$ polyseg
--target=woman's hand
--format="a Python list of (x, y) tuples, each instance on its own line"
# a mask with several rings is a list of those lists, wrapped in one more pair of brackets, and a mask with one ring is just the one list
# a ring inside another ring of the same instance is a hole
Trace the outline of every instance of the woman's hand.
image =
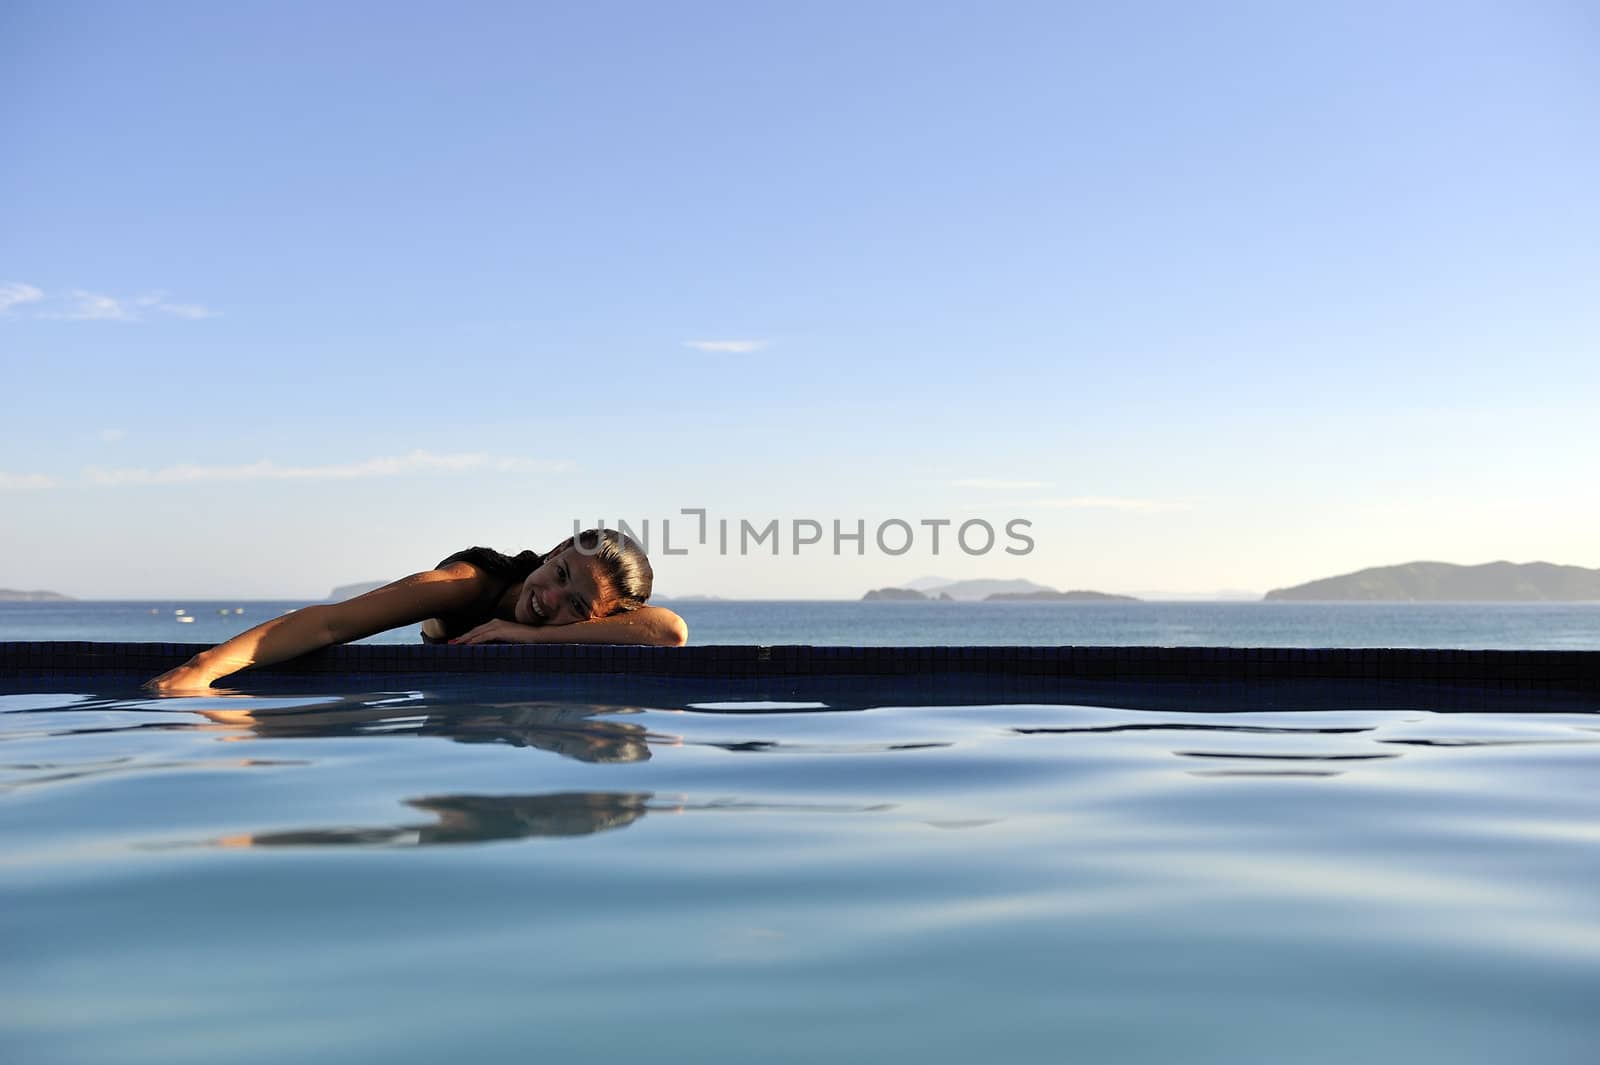
[(491, 621), (449, 642), (458, 644), (495, 642), (552, 644), (569, 643), (678, 647), (687, 644), (687, 626), (680, 617), (668, 609), (646, 605), (625, 613), (576, 623), (529, 626), (501, 620)]
[(188, 662), (148, 681), (142, 687), (146, 690), (159, 694), (190, 694), (211, 691), (210, 684), (217, 677), (214, 673), (197, 666), (192, 662)]
[(541, 630), (537, 627), (496, 619), (476, 627), (465, 634), (448, 641), (452, 644), (506, 643), (531, 643), (540, 642)]

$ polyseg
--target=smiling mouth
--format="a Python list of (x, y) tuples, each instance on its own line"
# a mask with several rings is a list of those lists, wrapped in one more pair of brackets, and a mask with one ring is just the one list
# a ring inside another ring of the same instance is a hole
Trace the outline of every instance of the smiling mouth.
[(548, 616), (540, 604), (537, 593), (531, 593), (529, 599), (529, 607), (531, 612), (541, 621), (548, 621)]

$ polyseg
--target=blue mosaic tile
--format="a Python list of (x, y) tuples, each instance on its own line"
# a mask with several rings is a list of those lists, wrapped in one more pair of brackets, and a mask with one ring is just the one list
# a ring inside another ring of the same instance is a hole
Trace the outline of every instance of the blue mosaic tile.
[[(1380, 682), (1456, 689), (1600, 691), (1600, 652), (1417, 649), (1146, 647), (1062, 646), (1046, 647), (819, 647), (800, 645), (665, 648), (573, 645), (417, 645), (340, 645), (250, 673), (293, 676), (374, 673), (497, 673), (583, 677), (692, 678), (773, 685), (802, 678), (880, 678), (927, 685), (929, 692), (947, 693), (954, 682), (972, 687), (975, 699), (982, 699), (985, 684), (1026, 682), (1044, 692), (1057, 691), (1063, 683), (1106, 682), (1184, 684), (1206, 686), (1312, 682), (1317, 679)], [(187, 660), (206, 645), (23, 641), (0, 644), (0, 676), (69, 676), (116, 673), (153, 676)]]

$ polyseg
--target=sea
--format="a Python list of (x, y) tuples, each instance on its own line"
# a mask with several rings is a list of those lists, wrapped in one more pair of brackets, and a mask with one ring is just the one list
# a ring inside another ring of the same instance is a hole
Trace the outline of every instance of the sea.
[[(232, 691), (153, 698), (132, 675), (0, 676), (0, 1061), (22, 1065), (279, 1065), (283, 1062), (871, 1065), (904, 1059), (927, 1065), (1591, 1065), (1600, 1060), (1600, 700), (1464, 713), (1415, 697), (1313, 710), (975, 701), (971, 705), (733, 702), (618, 681), (608, 702), (576, 702), (535, 675), (285, 677), (254, 695), (246, 672)], [(683, 602), (693, 643), (1093, 644), (1600, 648), (1600, 605), (1008, 604)], [(215, 642), (304, 602), (0, 604), (0, 640)]]
[[(692, 600), (666, 603), (687, 620), (692, 644), (792, 644), (877, 646), (1060, 645), (1499, 648), (1504, 649), (1600, 649), (1600, 603), (1519, 603), (1511, 604), (1223, 602), (920, 602)], [(0, 640), (216, 643), (288, 611), (310, 605), (307, 601), (164, 600), (0, 603)], [(420, 643), (418, 628), (408, 627), (371, 637), (369, 643)]]

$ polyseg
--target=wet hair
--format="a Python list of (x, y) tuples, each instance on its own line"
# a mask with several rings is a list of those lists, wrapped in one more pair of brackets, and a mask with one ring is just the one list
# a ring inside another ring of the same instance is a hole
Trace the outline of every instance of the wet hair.
[(644, 550), (634, 539), (616, 530), (604, 529), (587, 529), (564, 541), (549, 553), (557, 554), (574, 545), (580, 554), (596, 561), (598, 570), (607, 579), (618, 603), (609, 614), (617, 614), (635, 610), (647, 601), (653, 589), (653, 570)]

